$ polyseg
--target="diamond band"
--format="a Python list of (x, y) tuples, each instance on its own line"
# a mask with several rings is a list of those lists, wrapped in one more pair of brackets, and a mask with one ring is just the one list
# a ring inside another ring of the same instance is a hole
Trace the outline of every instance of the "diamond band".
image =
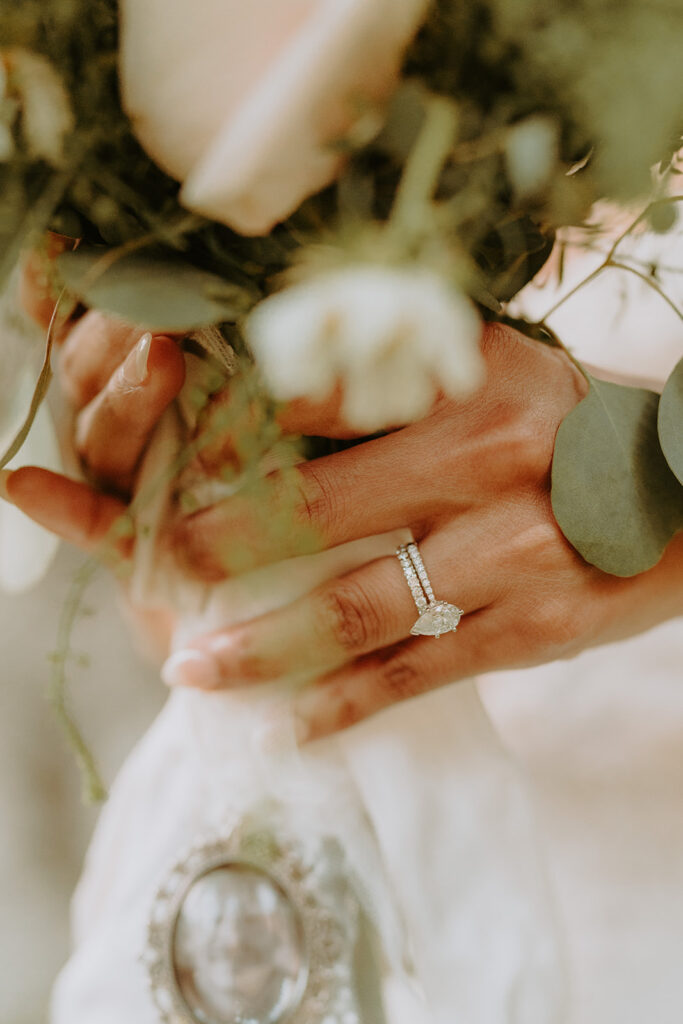
[(397, 549), (397, 555), (412, 595), (419, 612), (422, 613), (428, 608), (428, 602), (409, 554), (406, 546), (402, 546)]
[(462, 609), (446, 602), (436, 600), (425, 566), (416, 543), (412, 542), (406, 545), (399, 546), (396, 553), (413, 598), (419, 613), (419, 617), (411, 629), (411, 635), (425, 635), (438, 637), (447, 632), (455, 632), (463, 614)]

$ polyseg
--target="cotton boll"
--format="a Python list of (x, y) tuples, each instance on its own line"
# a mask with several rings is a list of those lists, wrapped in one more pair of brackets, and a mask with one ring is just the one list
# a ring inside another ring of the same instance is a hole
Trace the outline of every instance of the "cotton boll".
[(415, 366), (415, 362), (405, 347), (385, 360), (378, 360), (368, 365), (362, 365), (356, 370), (350, 370), (345, 377), (342, 410), (346, 421), (357, 430), (368, 433), (413, 421), (427, 414), (436, 397), (437, 390), (432, 376)]
[(477, 345), (481, 323), (470, 301), (431, 271), (421, 268), (394, 268), (361, 265), (326, 273), (292, 286), (268, 298), (258, 306), (247, 321), (247, 338), (272, 394), (283, 401), (302, 396), (320, 401), (340, 381), (343, 388), (343, 413), (350, 426), (365, 433), (409, 422), (427, 413), (440, 388), (453, 397), (467, 395), (482, 382), (483, 361)]
[(289, 400), (304, 394), (315, 399), (322, 399), (332, 390), (336, 376), (336, 361), (328, 356), (334, 344), (335, 325), (332, 321), (325, 291), (320, 282), (312, 282), (304, 297), (298, 288), (291, 288), (277, 295), (277, 302), (270, 299), (259, 304), (249, 318), (247, 337), (254, 351), (258, 350), (260, 361), (275, 394), (281, 400)]

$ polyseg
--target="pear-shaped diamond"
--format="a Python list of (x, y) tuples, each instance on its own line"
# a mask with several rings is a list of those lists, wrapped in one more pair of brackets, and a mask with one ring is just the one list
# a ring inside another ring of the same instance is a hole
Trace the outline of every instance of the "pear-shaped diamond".
[(411, 635), (421, 635), (438, 637), (442, 634), (456, 630), (461, 618), (463, 611), (455, 606), (445, 602), (434, 602), (420, 616), (411, 629)]

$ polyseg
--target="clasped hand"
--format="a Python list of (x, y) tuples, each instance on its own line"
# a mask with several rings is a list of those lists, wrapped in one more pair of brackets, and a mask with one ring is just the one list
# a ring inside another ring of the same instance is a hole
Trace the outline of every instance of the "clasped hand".
[[(681, 611), (681, 537), (674, 540), (659, 566), (629, 581), (606, 575), (583, 561), (564, 539), (552, 515), (549, 490), (554, 439), (561, 419), (584, 395), (585, 381), (562, 352), (531, 341), (505, 326), (486, 325), (481, 342), (488, 369), (487, 384), (466, 402), (439, 399), (425, 419), (297, 467), (293, 516), (323, 548), (409, 526), (418, 542), (437, 597), (465, 609), (458, 631), (435, 639), (408, 635), (417, 613), (396, 557), (380, 558), (324, 585), (286, 607), (237, 626), (196, 638), (189, 650), (173, 655), (164, 668), (166, 682), (212, 689), (253, 685), (307, 670), (319, 678), (296, 698), (301, 738), (315, 738), (349, 726), (391, 704), (478, 673), (545, 662), (640, 631)], [(75, 441), (95, 487), (35, 468), (18, 469), (5, 480), (7, 496), (37, 521), (87, 550), (97, 549), (126, 508), (141, 456), (162, 412), (176, 398), (184, 381), (184, 358), (175, 340), (150, 336), (90, 311), (69, 331), (61, 352), (62, 383), (78, 410)], [(255, 531), (252, 498), (245, 492), (194, 514), (180, 514), (167, 524), (164, 541), (170, 551), (181, 553), (184, 570), (208, 581), (219, 581), (229, 572), (222, 554), (236, 538), (253, 567), (296, 555), (298, 531)], [(283, 411), (281, 422), (285, 431), (333, 437), (350, 436), (334, 397), (319, 406), (297, 401)], [(258, 524), (276, 516), (283, 492), (281, 474), (273, 473), (259, 490)], [(131, 553), (132, 538), (119, 541), (124, 558)]]

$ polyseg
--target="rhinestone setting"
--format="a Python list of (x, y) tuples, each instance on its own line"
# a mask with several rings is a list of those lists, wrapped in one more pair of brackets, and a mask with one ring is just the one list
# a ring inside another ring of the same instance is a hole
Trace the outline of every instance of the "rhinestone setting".
[(399, 547), (396, 553), (419, 614), (418, 618), (411, 629), (411, 635), (433, 636), (437, 638), (446, 633), (456, 631), (464, 611), (451, 603), (436, 600), (432, 587), (417, 545), (413, 542)]

